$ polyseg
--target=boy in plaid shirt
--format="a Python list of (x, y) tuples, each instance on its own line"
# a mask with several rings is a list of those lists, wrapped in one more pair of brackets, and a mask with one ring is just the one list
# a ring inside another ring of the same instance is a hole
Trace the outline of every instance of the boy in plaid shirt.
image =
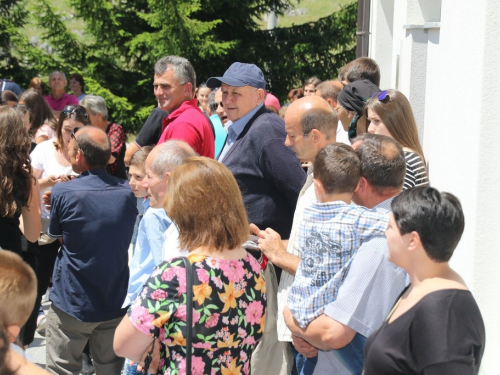
[[(359, 206), (350, 205), (353, 193), (356, 189), (360, 180), (361, 168), (360, 160), (354, 150), (345, 144), (335, 143), (325, 147), (318, 153), (313, 166), (315, 192), (317, 201), (304, 210), (303, 218), (299, 227), (299, 236), (300, 262), (288, 298), (288, 307), (300, 326), (304, 328), (313, 320), (322, 314), (326, 305), (336, 299), (338, 289), (345, 277), (351, 259), (363, 242), (374, 236), (384, 236), (388, 225), (388, 217)], [(303, 375), (311, 374), (314, 367), (305, 365)]]

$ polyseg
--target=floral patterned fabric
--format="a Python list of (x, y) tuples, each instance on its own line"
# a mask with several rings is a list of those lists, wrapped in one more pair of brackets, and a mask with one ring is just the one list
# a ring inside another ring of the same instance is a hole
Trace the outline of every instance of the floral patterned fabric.
[[(219, 374), (226, 375), (249, 374), (251, 354), (264, 331), (267, 301), (265, 292), (266, 286), (261, 268), (256, 259), (248, 254), (245, 258), (237, 260), (218, 259), (198, 254), (192, 254), (187, 257), (193, 266), (193, 332), (192, 375)], [(128, 312), (131, 323), (140, 331), (152, 337), (156, 329), (160, 328), (161, 358), (158, 374), (185, 375), (186, 333), (186, 272), (182, 258), (173, 258), (163, 262), (155, 269), (140, 295), (134, 302)]]

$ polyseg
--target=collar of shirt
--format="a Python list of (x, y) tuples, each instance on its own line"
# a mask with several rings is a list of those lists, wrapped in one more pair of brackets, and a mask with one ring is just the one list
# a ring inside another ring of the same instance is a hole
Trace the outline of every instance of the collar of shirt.
[(195, 108), (201, 111), (198, 107), (198, 101), (195, 97), (195, 99), (184, 101), (177, 109), (172, 112), (165, 118), (163, 120), (162, 133), (165, 129), (165, 128), (181, 114), (186, 110), (190, 108)]
[(392, 197), (374, 206), (371, 210), (372, 211), (377, 212), (382, 211), (380, 212), (391, 211), (391, 206), (392, 200), (396, 197)]
[(105, 175), (109, 175), (106, 169), (90, 169), (92, 170), (88, 170), (81, 173), (79, 177), (82, 177), (90, 175), (96, 175), (100, 176)]
[(249, 112), (241, 118), (231, 124), (228, 128), (228, 139), (227, 143), (232, 144), (239, 136), (242, 132), (249, 121), (255, 114), (264, 104), (262, 103)]
[(150, 205), (150, 201), (149, 197), (145, 199), (144, 199), (142, 203), (142, 206), (144, 210), (144, 213), (149, 209)]

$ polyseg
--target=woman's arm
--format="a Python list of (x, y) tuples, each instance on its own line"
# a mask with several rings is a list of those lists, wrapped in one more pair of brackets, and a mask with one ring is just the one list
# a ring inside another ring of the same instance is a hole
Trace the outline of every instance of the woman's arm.
[(152, 337), (146, 335), (133, 326), (128, 316), (126, 315), (117, 328), (115, 332), (113, 347), (116, 355), (130, 359), (136, 362), (140, 362), (141, 358), (153, 341)]
[(41, 227), (41, 215), (40, 192), (38, 182), (37, 178), (31, 179), (32, 183), (30, 195), (27, 205), (22, 207), (22, 211), (20, 223), (20, 228), (26, 238), (31, 242), (37, 241), (40, 235)]

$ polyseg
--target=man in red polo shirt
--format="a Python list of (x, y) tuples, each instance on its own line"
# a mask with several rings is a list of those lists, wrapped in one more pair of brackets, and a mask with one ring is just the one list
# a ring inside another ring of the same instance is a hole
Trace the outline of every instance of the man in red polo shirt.
[(78, 100), (75, 96), (67, 94), (65, 91), (67, 85), (67, 81), (64, 73), (57, 71), (55, 71), (50, 74), (49, 79), (49, 86), (51, 89), (51, 93), (44, 97), (49, 106), (56, 117), (58, 118), (61, 112), (65, 106), (70, 105), (78, 105)]
[(193, 98), (196, 85), (196, 74), (190, 62), (185, 58), (174, 56), (165, 56), (155, 64), (154, 87), (154, 92), (160, 108), (170, 114), (163, 120), (162, 133), (158, 145), (170, 139), (182, 140), (189, 144), (199, 155), (214, 158), (215, 145), (213, 129), (208, 119), (198, 107), (198, 100)]

